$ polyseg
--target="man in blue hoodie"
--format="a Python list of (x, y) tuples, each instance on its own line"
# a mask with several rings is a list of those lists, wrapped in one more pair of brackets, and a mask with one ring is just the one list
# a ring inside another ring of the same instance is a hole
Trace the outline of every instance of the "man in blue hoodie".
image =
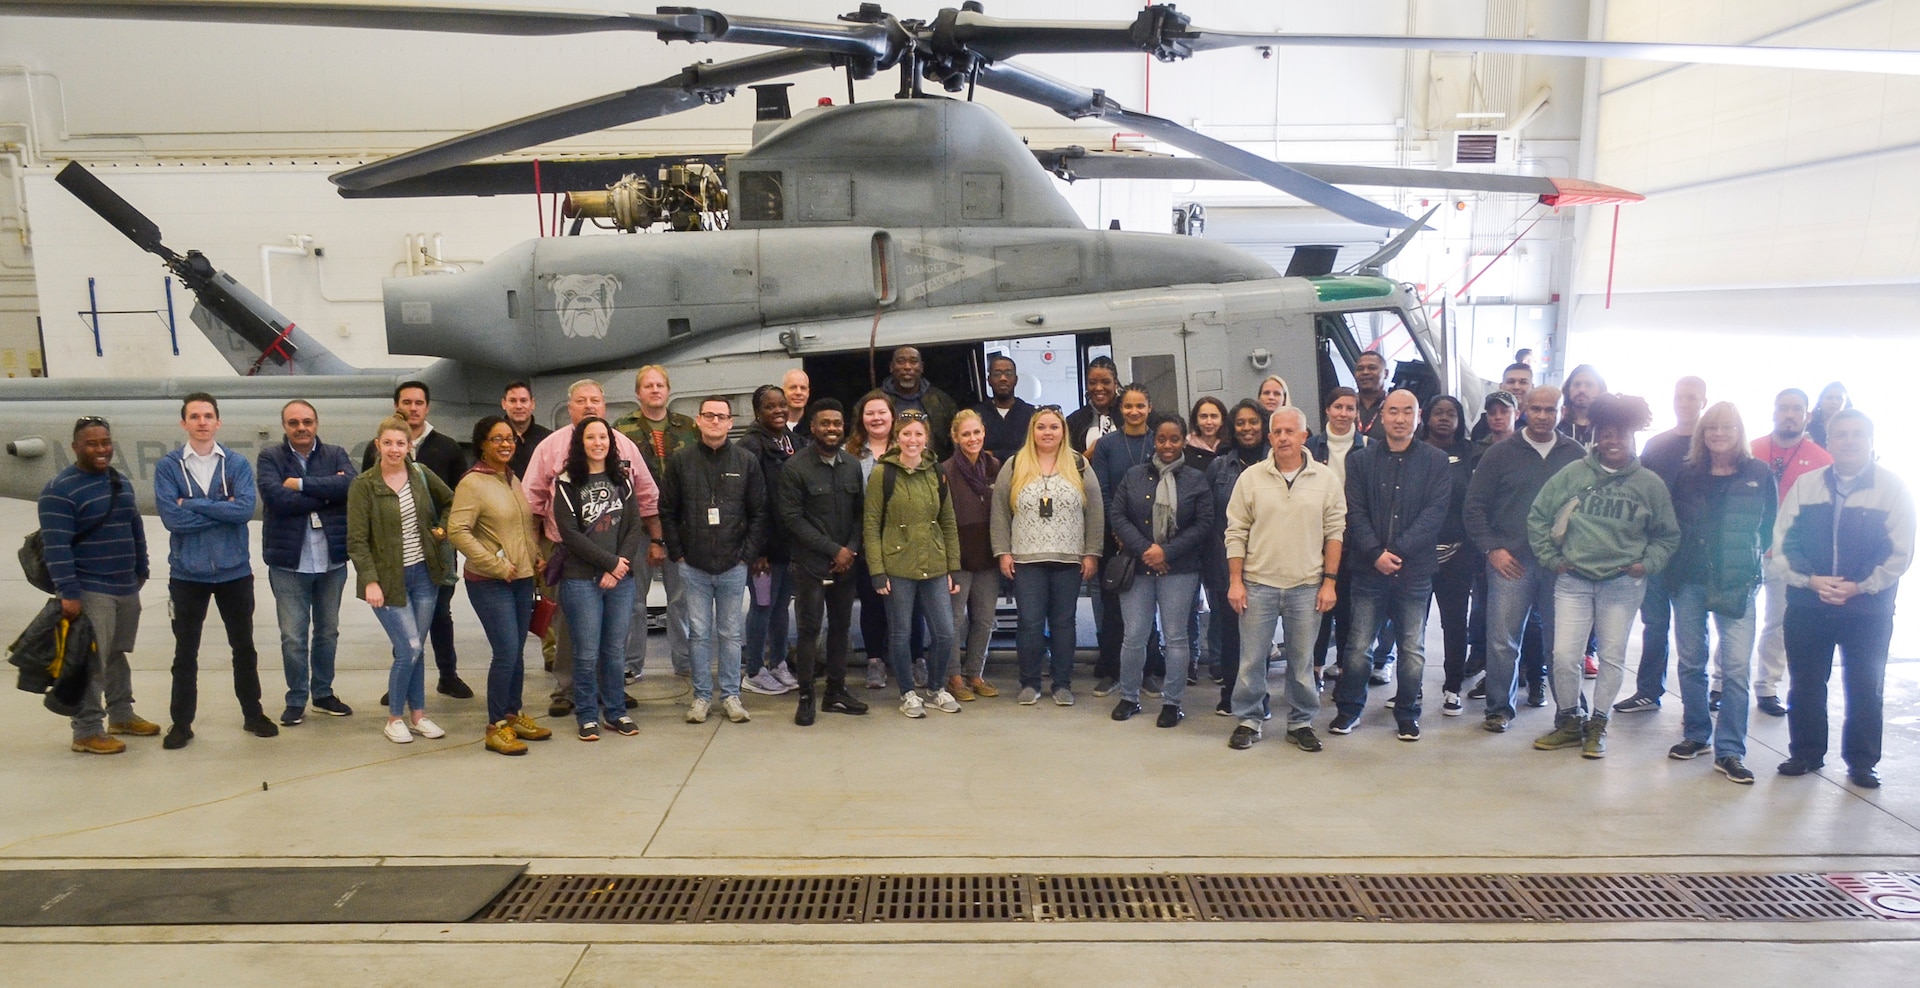
[(323, 443), (318, 436), (318, 412), (310, 403), (296, 398), (283, 406), (281, 417), (285, 441), (262, 450), (258, 458), (258, 488), (263, 505), (262, 548), (276, 605), (283, 665), (288, 687), (281, 726), (302, 724), (309, 699), (315, 709), (333, 716), (349, 716), (353, 711), (333, 693), (339, 610), (346, 579), (347, 492), (357, 472), (344, 448)]
[(210, 600), (217, 606), (231, 647), (235, 692), (243, 713), (245, 729), (260, 737), (277, 736), (278, 728), (263, 714), (253, 634), (254, 597), (248, 527), (257, 502), (254, 472), (247, 460), (215, 440), (221, 424), (216, 398), (198, 391), (183, 399), (181, 424), (188, 442), (164, 456), (155, 469), (155, 502), (163, 525), (169, 532), (169, 602), (176, 645), (172, 668), (171, 724), (162, 748), (181, 749), (193, 738), (192, 725), (197, 707), (198, 651)]

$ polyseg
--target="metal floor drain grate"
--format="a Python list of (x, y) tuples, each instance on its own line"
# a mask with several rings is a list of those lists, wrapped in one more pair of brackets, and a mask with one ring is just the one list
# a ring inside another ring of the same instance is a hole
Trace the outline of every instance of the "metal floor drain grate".
[(1038, 876), (1035, 880), (1035, 917), (1044, 920), (1144, 921), (1190, 920), (1198, 917), (1183, 877), (1167, 875), (1065, 875), (1061, 876)]
[(1017, 875), (663, 876), (525, 875), (474, 919), (480, 922), (638, 924), (723, 923), (756, 924), (1090, 921), (1121, 922), (1354, 922), (1444, 923), (1869, 920), (1920, 919), (1920, 881), (1902, 872), (1834, 874), (1632, 874), (1424, 875), (1336, 874), (1262, 875)]
[(919, 875), (919, 876), (876, 876), (866, 919), (870, 922), (945, 922), (1026, 921), (1031, 919), (1029, 911), (1030, 895), (1025, 878), (1017, 875)]

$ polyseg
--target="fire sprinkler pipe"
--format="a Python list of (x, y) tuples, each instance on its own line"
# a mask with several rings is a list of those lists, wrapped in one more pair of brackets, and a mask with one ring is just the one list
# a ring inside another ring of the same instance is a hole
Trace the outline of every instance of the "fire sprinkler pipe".
[(310, 235), (289, 235), (288, 239), (294, 246), (262, 245), (260, 249), (262, 299), (270, 305), (274, 303), (272, 290), (271, 259), (274, 255), (304, 257), (309, 256), (314, 238)]

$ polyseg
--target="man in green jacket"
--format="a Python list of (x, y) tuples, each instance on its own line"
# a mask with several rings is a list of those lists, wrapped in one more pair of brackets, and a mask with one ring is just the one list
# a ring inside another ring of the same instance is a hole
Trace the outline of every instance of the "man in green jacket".
[[(1633, 619), (1643, 600), (1646, 577), (1663, 569), (1679, 545), (1680, 532), (1667, 486), (1634, 456), (1634, 434), (1648, 426), (1652, 414), (1643, 398), (1601, 394), (1588, 408), (1595, 439), (1593, 451), (1551, 477), (1534, 500), (1528, 519), (1528, 542), (1541, 566), (1557, 573), (1554, 596), (1552, 675), (1559, 710), (1555, 730), (1534, 742), (1542, 750), (1581, 746), (1584, 758), (1604, 758), (1608, 713), (1625, 676), (1624, 651)], [(1584, 645), (1590, 631), (1598, 638), (1600, 667), (1592, 700), (1592, 716), (1582, 721), (1580, 699)]]
[[(646, 365), (635, 374), (635, 396), (639, 407), (614, 422), (612, 426), (634, 442), (656, 483), (661, 483), (667, 458), (682, 447), (699, 441), (696, 423), (687, 415), (670, 411), (671, 383), (664, 366)], [(667, 593), (667, 635), (672, 667), (677, 676), (690, 676), (691, 667), (684, 591), (675, 566), (665, 565), (658, 568)], [(638, 677), (644, 664), (648, 629), (647, 600), (654, 567), (642, 566), (636, 581), (636, 607), (630, 626), (628, 666), (631, 676)]]

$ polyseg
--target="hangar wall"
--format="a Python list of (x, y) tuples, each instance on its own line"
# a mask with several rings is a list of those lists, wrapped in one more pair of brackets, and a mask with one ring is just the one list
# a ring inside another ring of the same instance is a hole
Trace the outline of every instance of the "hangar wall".
[[(1610, 62), (1601, 70), (1592, 132), (1596, 179), (1646, 192), (1649, 201), (1622, 210), (1611, 310), (1605, 305), (1609, 213), (1590, 216), (1575, 280), (1569, 360), (1596, 362), (1617, 372), (1609, 384), (1648, 393), (1662, 414), (1679, 362), (1644, 359), (1649, 352), (1678, 357), (1708, 379), (1711, 397), (1738, 401), (1752, 431), (1764, 427), (1773, 392), (1791, 385), (1813, 392), (1831, 380), (1844, 380), (1869, 414), (1900, 409), (1920, 348), (1920, 148), (1920, 77)], [(1896, 0), (1776, 0), (1767, 3), (1676, 4), (1650, 0), (1606, 0), (1603, 27), (1608, 38), (1920, 50), (1920, 5)], [(1910, 445), (1886, 434), (1881, 451), (1920, 469)]]

